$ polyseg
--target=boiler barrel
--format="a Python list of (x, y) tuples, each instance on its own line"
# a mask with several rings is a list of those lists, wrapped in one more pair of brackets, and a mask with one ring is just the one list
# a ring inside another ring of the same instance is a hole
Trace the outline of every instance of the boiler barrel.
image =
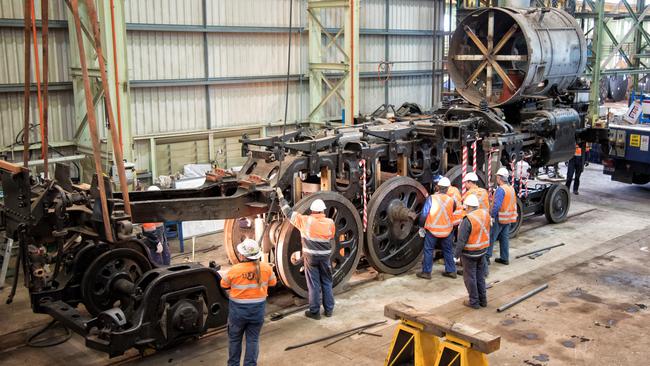
[(560, 92), (567, 89), (584, 71), (587, 59), (587, 46), (583, 32), (575, 19), (563, 10), (551, 8), (530, 8), (526, 9), (504, 8), (486, 8), (471, 13), (464, 19), (460, 23), (452, 36), (449, 52), (449, 73), (459, 93), (472, 104), (479, 105), (482, 100), (486, 100), (489, 106), (498, 106), (516, 102), (527, 96), (545, 96), (556, 90)]

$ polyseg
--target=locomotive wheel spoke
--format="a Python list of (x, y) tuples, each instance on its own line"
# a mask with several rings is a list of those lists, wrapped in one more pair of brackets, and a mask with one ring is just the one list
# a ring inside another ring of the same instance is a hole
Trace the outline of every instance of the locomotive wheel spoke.
[[(365, 248), (366, 257), (371, 265), (379, 272), (394, 274), (402, 273), (410, 269), (417, 261), (423, 247), (423, 240), (419, 237), (417, 227), (410, 218), (402, 217), (405, 209), (419, 213), (422, 208), (426, 194), (426, 189), (418, 182), (411, 178), (398, 176), (392, 178), (385, 182), (376, 190), (368, 204), (368, 225), (366, 233)], [(396, 214), (401, 210), (402, 214)]]
[[(362, 236), (363, 230), (360, 217), (357, 210), (351, 202), (339, 193), (323, 191), (308, 196), (297, 202), (293, 209), (297, 213), (308, 214), (311, 202), (318, 198), (322, 199), (328, 208), (325, 215), (334, 220), (336, 227), (335, 243), (331, 256), (333, 281), (335, 289), (346, 283), (356, 269), (361, 255)], [(308, 293), (305, 275), (301, 262), (291, 261), (291, 255), (297, 252), (302, 254), (302, 249), (300, 232), (291, 225), (289, 221), (285, 220), (281, 228), (276, 249), (276, 269), (283, 284), (302, 297), (307, 297)]]
[(464, 29), (466, 33), (473, 42), (477, 47), (482, 54), (486, 57), (489, 55), (488, 49), (486, 48), (478, 37), (472, 30), (469, 26), (465, 26)]

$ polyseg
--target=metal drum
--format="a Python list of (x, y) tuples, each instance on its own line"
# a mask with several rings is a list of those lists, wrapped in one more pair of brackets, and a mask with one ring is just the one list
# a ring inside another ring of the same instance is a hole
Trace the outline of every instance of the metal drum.
[(584, 71), (587, 59), (587, 46), (583, 32), (575, 19), (563, 10), (551, 8), (532, 8), (526, 9), (504, 8), (487, 8), (470, 13), (458, 26), (452, 37), (449, 52), (449, 72), (458, 92), (472, 104), (479, 105), (482, 100), (486, 100), (489, 106), (498, 106), (516, 102), (527, 96), (547, 95), (555, 90), (560, 91), (566, 90)]

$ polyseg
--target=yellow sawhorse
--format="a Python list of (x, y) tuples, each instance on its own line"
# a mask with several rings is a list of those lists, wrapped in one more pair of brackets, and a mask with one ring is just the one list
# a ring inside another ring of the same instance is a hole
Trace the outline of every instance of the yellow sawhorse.
[(488, 366), (486, 355), (499, 349), (500, 345), (500, 337), (457, 323), (428, 314), (420, 312), (409, 306), (398, 302), (385, 306), (385, 315), (390, 318), (400, 320), (393, 337), (392, 343), (385, 361), (385, 366), (411, 365), (416, 366)]

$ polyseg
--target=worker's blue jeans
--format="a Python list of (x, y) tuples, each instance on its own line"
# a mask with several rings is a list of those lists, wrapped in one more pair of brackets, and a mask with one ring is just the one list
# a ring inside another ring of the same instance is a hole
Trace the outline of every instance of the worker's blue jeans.
[(507, 261), (509, 260), (509, 246), (510, 224), (504, 224), (498, 223), (498, 219), (495, 219), (493, 224), (491, 228), (490, 237), (490, 245), (487, 252), (487, 260), (489, 260), (492, 256), (494, 244), (498, 239), (500, 247), (500, 259)]
[(468, 292), (470, 305), (475, 306), (482, 304), (487, 304), (487, 300), (485, 278), (486, 262), (484, 259), (484, 255), (477, 257), (469, 257), (462, 254), (461, 259), (463, 267), (463, 275), (464, 283)]
[(444, 238), (438, 238), (434, 236), (428, 231), (426, 231), (424, 243), (424, 252), (422, 266), (422, 273), (431, 273), (433, 264), (433, 252), (437, 245), (442, 249), (445, 265), (445, 272), (452, 273), (456, 273), (456, 268), (454, 260), (452, 234)]
[(304, 265), (309, 297), (309, 311), (314, 314), (320, 313), (321, 299), (325, 312), (332, 313), (335, 304), (333, 292), (333, 284), (331, 263), (329, 255), (312, 255), (304, 253)]
[(242, 340), (245, 334), (246, 340), (246, 348), (244, 360), (244, 366), (250, 366), (257, 365), (257, 361), (259, 350), (259, 339), (260, 333), (264, 320), (266, 302), (250, 304), (242, 304), (229, 301), (228, 331), (229, 343), (229, 353), (228, 366), (240, 366), (240, 361), (242, 349)]
[(156, 228), (156, 235), (159, 239), (163, 247), (163, 251), (160, 255), (161, 262), (158, 264), (166, 265), (170, 265), (171, 258), (169, 245), (165, 230), (164, 224)]

